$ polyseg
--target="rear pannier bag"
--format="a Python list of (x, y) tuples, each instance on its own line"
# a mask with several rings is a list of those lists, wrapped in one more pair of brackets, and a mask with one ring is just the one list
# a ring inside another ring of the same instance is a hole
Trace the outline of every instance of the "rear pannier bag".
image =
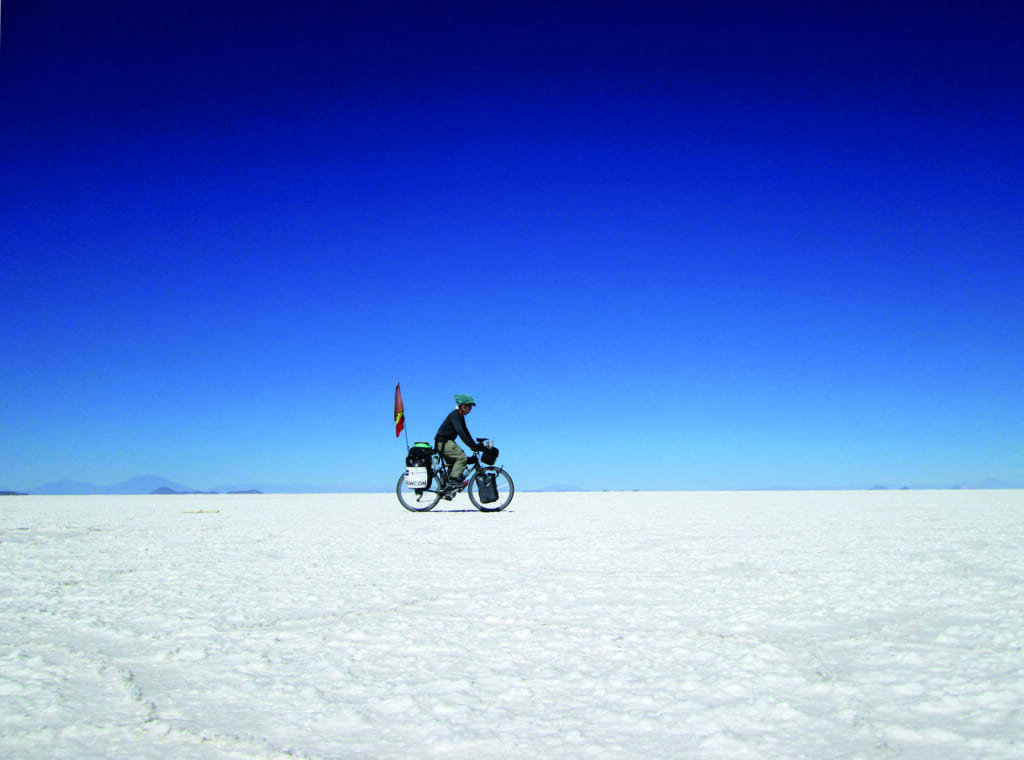
[(432, 476), (432, 449), (428, 443), (417, 442), (408, 452), (406, 459), (407, 466), (405, 475), (407, 486), (416, 489), (426, 489)]
[(496, 481), (496, 472), (484, 472), (476, 476), (476, 484), (480, 501), (485, 504), (494, 502), (498, 500), (498, 491)]

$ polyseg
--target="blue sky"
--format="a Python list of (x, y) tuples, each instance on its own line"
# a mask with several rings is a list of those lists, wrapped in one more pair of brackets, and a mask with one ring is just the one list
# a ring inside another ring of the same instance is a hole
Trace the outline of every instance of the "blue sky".
[(329, 489), (391, 489), (406, 451), (391, 422), (394, 382), (401, 380), (411, 440), (430, 440), (458, 392), (477, 397), (469, 429), (494, 438), (520, 488), (698, 489), (947, 485), (988, 476), (1024, 485), (1024, 262), (1024, 56), (1017, 36), (1022, 14), (1013, 3), (819, 5), (643, 3), (185, 3), (53, 3), (3, 9), (0, 57), (1, 285), (0, 488), (26, 490), (61, 477), (106, 484), (153, 472), (195, 488), (298, 483)]

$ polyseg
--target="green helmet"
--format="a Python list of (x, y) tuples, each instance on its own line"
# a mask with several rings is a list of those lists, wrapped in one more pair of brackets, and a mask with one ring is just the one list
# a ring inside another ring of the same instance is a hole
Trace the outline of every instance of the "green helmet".
[(476, 403), (471, 395), (463, 394), (456, 394), (454, 398), (457, 405), (468, 405), (475, 406)]

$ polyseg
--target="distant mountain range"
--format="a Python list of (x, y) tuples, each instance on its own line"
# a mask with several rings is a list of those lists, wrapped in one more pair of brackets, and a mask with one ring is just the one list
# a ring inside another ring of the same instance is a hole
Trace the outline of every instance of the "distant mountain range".
[[(262, 484), (224, 485), (205, 491), (189, 487), (159, 476), (150, 475), (136, 477), (122, 482), (105, 485), (100, 485), (74, 480), (62, 480), (44, 484), (32, 489), (27, 492), (34, 495), (129, 495), (168, 494), (234, 493), (314, 493), (352, 491), (352, 488), (318, 488), (305, 484), (279, 485)], [(1015, 489), (1023, 486), (994, 478), (978, 479), (945, 486), (930, 486), (937, 489)], [(568, 485), (551, 485), (544, 491), (588, 490)], [(0, 494), (14, 494), (10, 491), (0, 491)], [(875, 486), (876, 490), (886, 486)], [(771, 490), (793, 490), (780, 488)]]
[(954, 489), (1016, 489), (1022, 487), (996, 478), (987, 478), (979, 480), (962, 482), (953, 486)]
[(228, 493), (234, 492), (259, 493), (256, 488), (239, 488), (227, 486), (209, 491), (203, 491), (182, 485), (162, 477), (149, 475), (136, 477), (119, 483), (98, 486), (91, 483), (71, 480), (61, 480), (45, 484), (33, 489), (28, 493), (43, 495), (126, 495), (171, 494)]

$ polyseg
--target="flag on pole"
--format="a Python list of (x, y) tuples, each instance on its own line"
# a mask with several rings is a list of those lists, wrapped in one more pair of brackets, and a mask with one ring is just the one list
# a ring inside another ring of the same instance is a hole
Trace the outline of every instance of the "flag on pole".
[(404, 412), (404, 408), (400, 388), (400, 384), (396, 384), (395, 398), (394, 403), (394, 414), (396, 437), (400, 435), (405, 423)]

